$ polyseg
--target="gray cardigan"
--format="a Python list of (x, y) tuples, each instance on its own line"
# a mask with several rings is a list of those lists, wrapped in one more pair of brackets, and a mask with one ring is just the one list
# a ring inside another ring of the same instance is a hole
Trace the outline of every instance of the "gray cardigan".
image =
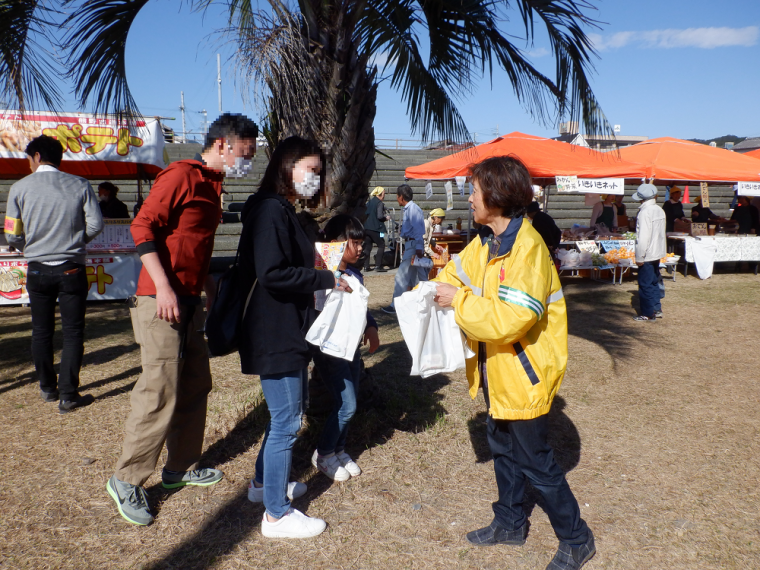
[(6, 212), (5, 231), (8, 244), (23, 251), (26, 260), (39, 262), (68, 260), (85, 265), (85, 244), (89, 242), (103, 230), (103, 222), (96, 195), (88, 181), (82, 178), (58, 171), (52, 167), (41, 166), (37, 171), (12, 185), (9, 194)]

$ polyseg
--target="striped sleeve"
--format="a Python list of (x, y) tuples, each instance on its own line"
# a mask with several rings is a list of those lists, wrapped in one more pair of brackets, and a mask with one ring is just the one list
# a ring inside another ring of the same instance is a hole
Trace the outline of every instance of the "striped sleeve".
[(543, 317), (545, 310), (544, 304), (542, 302), (523, 291), (500, 284), (498, 291), (498, 298), (503, 302), (521, 306), (526, 308), (534, 312), (539, 320)]

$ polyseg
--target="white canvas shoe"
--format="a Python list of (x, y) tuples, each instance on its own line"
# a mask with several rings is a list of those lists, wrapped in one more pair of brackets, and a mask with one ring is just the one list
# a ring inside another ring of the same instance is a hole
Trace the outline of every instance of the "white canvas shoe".
[(308, 538), (316, 536), (322, 533), (326, 527), (326, 523), (323, 519), (309, 517), (294, 508), (290, 508), (286, 514), (276, 522), (268, 522), (266, 512), (263, 516), (261, 528), (262, 533), (265, 537), (272, 538)]
[[(291, 501), (305, 494), (307, 490), (307, 485), (300, 482), (289, 482), (287, 486), (287, 496)], [(248, 500), (254, 503), (259, 503), (263, 502), (263, 487), (257, 488), (254, 484), (253, 480), (250, 480), (248, 490)]]
[(347, 470), (352, 477), (356, 477), (360, 475), (362, 471), (358, 464), (344, 451), (336, 454), (336, 456), (341, 465)]
[(342, 465), (334, 453), (326, 456), (320, 456), (316, 449), (312, 457), (312, 463), (317, 469), (330, 478), (336, 481), (342, 482), (350, 479), (351, 475), (347, 469)]

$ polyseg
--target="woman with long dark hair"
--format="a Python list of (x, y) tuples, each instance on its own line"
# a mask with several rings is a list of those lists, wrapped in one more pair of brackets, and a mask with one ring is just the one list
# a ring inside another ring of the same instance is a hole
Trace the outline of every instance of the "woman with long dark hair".
[(300, 427), (307, 388), (307, 369), (311, 352), (304, 338), (315, 317), (314, 291), (336, 287), (336, 276), (330, 271), (314, 269), (314, 245), (300, 225), (293, 204), (296, 200), (309, 200), (320, 191), (323, 159), (317, 143), (291, 136), (275, 148), (257, 193), (248, 198), (242, 213), (243, 225), (240, 247), (240, 265), (247, 291), (254, 287), (242, 322), (239, 352), (243, 374), (259, 374), (264, 395), (271, 416), (256, 463), (255, 474), (249, 486), (249, 500), (263, 503), (266, 509), (262, 522), (262, 535), (275, 538), (306, 538), (320, 534), (326, 527), (324, 520), (309, 517), (291, 507), (290, 500), (306, 493), (306, 485), (289, 481), (293, 445)]

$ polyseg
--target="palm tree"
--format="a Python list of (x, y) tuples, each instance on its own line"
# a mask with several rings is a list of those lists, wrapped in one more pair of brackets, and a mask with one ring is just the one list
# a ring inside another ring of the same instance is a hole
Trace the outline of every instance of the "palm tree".
[[(583, 28), (599, 26), (588, 14), (594, 7), (589, 0), (299, 0), (292, 6), (280, 0), (268, 0), (269, 10), (256, 9), (250, 0), (229, 0), (229, 33), (238, 46), (237, 56), (243, 78), (252, 82), (254, 92), (266, 100), (267, 118), (264, 125), (272, 143), (292, 134), (318, 139), (328, 152), (329, 208), (349, 212), (363, 203), (375, 164), (374, 121), (378, 83), (384, 80), (401, 93), (413, 131), (427, 141), (436, 138), (467, 141), (470, 134), (457, 106), (483, 77), (492, 78), (495, 66), (507, 73), (517, 97), (529, 113), (545, 124), (565, 118), (583, 123), (586, 132), (613, 134), (591, 89), (588, 76), (595, 53)], [(54, 104), (56, 92), (32, 56), (32, 33), (56, 24), (41, 14), (68, 12), (60, 29), (68, 30), (60, 42), (66, 69), (81, 105), (97, 112), (119, 111), (137, 113), (137, 107), (130, 94), (124, 66), (126, 38), (133, 20), (148, 0), (58, 0), (0, 0), (0, 96), (16, 102), (21, 109), (31, 99)], [(536, 25), (542, 25), (548, 36), (557, 68), (553, 80), (538, 71), (504, 28), (511, 13), (519, 16), (523, 35), (519, 44), (529, 47), (533, 44)], [(193, 0), (193, 8), (203, 10), (217, 0)], [(429, 46), (428, 58), (421, 52)]]

